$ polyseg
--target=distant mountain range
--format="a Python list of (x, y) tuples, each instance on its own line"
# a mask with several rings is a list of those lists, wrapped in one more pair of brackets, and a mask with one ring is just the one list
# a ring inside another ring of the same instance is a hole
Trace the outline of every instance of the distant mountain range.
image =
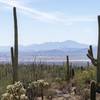
[[(71, 40), (66, 40), (68, 41), (60, 42), (48, 42), (40, 44), (34, 44), (26, 46), (19, 46), (20, 51), (41, 51), (54, 50), (63, 50), (71, 48), (72, 49), (77, 49), (88, 48), (88, 45), (76, 42)], [(0, 46), (0, 51), (8, 51), (10, 48), (10, 46)]]
[[(47, 58), (50, 57), (58, 57), (60, 58), (61, 56), (61, 59), (65, 57), (67, 55), (71, 56), (70, 57), (70, 59), (75, 59), (73, 60), (82, 59), (87, 59), (86, 54), (87, 54), (87, 50), (89, 46), (89, 45), (84, 44), (69, 40), (68, 41), (60, 42), (49, 42), (41, 44), (34, 44), (26, 46), (19, 46), (19, 58), (24, 61), (31, 60), (32, 60), (34, 56), (38, 56), (42, 58), (41, 59), (46, 56)], [(10, 59), (10, 47), (8, 46), (1, 46), (0, 49), (0, 60), (4, 59), (8, 60), (6, 59)], [(96, 57), (96, 46), (93, 47), (95, 55)]]
[(53, 50), (57, 49), (55, 50), (61, 50), (69, 48), (87, 48), (88, 46), (89, 45), (79, 43), (74, 41), (68, 40), (69, 41), (59, 42), (49, 42), (41, 44), (35, 44), (27, 46), (25, 47), (27, 48), (26, 51), (28, 49), (29, 50), (42, 51)]

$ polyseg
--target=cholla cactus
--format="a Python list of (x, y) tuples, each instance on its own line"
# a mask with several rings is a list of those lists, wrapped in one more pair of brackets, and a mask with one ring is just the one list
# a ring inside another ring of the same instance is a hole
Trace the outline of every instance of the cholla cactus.
[(44, 80), (38, 80), (36, 81), (35, 81), (29, 84), (30, 89), (31, 88), (36, 87), (41, 87), (45, 88), (49, 86), (49, 83)]
[(39, 85), (37, 81), (35, 81), (29, 84), (29, 88), (33, 88), (34, 87), (35, 88), (39, 86), (37, 85)]
[(37, 80), (38, 85), (41, 91), (41, 99), (44, 100), (44, 89), (48, 87), (49, 85), (49, 83), (44, 80)]
[[(40, 91), (42, 100), (45, 98), (43, 98), (44, 96), (44, 89), (48, 88), (49, 84), (49, 83), (44, 80), (38, 80), (36, 81), (35, 81), (31, 83), (30, 83), (28, 88), (32, 90), (33, 88), (34, 91), (39, 89)], [(33, 97), (32, 95), (35, 93), (29, 93), (27, 94), (32, 94), (27, 97)], [(34, 98), (30, 98), (32, 99)]]
[(37, 80), (37, 82), (41, 88), (41, 86), (44, 88), (49, 86), (49, 83), (44, 80)]
[(16, 82), (16, 83), (12, 85), (8, 85), (6, 89), (6, 93), (3, 94), (1, 100), (28, 100), (28, 97), (24, 94), (26, 94), (26, 91), (23, 87), (22, 83), (20, 82)]

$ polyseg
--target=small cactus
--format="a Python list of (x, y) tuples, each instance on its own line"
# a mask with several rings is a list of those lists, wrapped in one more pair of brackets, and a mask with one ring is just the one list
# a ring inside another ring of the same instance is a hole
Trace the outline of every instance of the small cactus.
[(90, 96), (91, 100), (96, 100), (96, 82), (94, 81), (92, 81), (91, 84)]

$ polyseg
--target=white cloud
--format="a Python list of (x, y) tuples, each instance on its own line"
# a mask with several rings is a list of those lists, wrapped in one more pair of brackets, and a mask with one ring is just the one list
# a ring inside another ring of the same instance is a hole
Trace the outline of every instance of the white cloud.
[(17, 9), (19, 9), (23, 12), (27, 14), (33, 18), (33, 19), (38, 20), (45, 22), (54, 23), (60, 23), (66, 25), (72, 25), (73, 23), (80, 22), (92, 22), (96, 21), (96, 20), (95, 16), (67, 16), (62, 13), (58, 12), (50, 13), (39, 11), (33, 8), (30, 8), (24, 5), (22, 5), (22, 2), (26, 3), (24, 2), (30, 2), (30, 0), (29, 1), (27, 0), (7, 0), (3, 1), (5, 0), (0, 0), (1, 3), (8, 5), (12, 7), (13, 6), (17, 7)]

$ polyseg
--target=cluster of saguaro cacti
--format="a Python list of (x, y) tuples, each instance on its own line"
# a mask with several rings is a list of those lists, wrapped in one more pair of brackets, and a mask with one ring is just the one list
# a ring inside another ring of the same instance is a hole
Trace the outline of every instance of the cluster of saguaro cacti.
[(11, 47), (11, 57), (13, 70), (13, 83), (17, 81), (18, 81), (18, 33), (17, 20), (16, 7), (13, 7), (13, 11), (14, 23), (14, 47)]
[(67, 78), (68, 82), (71, 78), (73, 78), (75, 74), (73, 67), (72, 69), (72, 63), (70, 66), (69, 61), (69, 56), (67, 56), (67, 66), (66, 64), (67, 68)]
[(96, 66), (97, 70), (97, 76), (96, 74), (97, 83), (93, 82), (91, 82), (91, 100), (96, 100), (96, 92), (99, 92), (100, 94), (100, 86), (97, 84), (100, 84), (100, 16), (98, 16), (98, 46), (97, 55), (97, 59), (94, 58), (93, 53), (92, 47), (91, 45), (88, 51), (87, 57), (88, 55), (88, 57), (91, 61), (94, 66)]

